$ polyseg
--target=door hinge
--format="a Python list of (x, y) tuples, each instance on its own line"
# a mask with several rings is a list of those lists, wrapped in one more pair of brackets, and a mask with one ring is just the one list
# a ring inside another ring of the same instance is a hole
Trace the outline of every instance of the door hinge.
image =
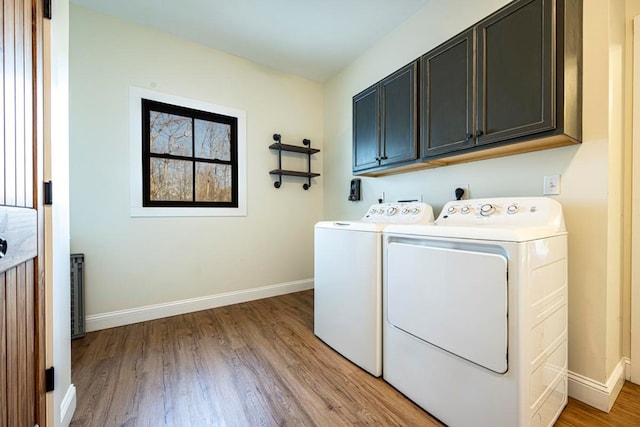
[(44, 183), (44, 204), (47, 205), (51, 205), (53, 204), (52, 185), (52, 181), (49, 181)]
[(54, 390), (54, 368), (53, 366), (45, 370), (45, 386), (46, 392), (50, 392)]
[(43, 14), (44, 18), (51, 20), (52, 18), (52, 0), (43, 0)]

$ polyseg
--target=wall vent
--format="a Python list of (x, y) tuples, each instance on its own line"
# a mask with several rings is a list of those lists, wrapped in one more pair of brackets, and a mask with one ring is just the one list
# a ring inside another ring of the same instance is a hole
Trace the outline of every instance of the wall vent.
[(71, 272), (70, 270), (71, 294), (71, 339), (75, 339), (83, 337), (85, 334), (85, 321), (84, 298), (84, 254), (71, 254), (70, 258)]

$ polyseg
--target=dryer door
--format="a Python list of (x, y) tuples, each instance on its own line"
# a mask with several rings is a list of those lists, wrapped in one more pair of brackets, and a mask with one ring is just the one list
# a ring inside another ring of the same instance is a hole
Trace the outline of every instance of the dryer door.
[(504, 373), (508, 370), (507, 359), (508, 320), (507, 259), (499, 254), (452, 249), (399, 242), (390, 242), (387, 247), (387, 320), (395, 327), (454, 355), (498, 373)]

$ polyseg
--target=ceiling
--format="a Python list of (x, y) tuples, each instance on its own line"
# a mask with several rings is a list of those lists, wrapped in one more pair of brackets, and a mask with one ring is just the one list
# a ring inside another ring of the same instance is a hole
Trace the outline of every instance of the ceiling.
[(249, 60), (316, 81), (323, 82), (334, 75), (426, 4), (428, 0), (184, 0), (176, 1), (140, 0), (71, 0), (71, 2), (100, 12), (122, 18), (218, 49)]

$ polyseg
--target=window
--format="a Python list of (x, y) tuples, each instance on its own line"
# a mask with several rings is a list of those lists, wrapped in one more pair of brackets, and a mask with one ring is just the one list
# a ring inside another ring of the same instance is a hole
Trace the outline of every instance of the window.
[(245, 125), (244, 112), (138, 88), (131, 88), (130, 98), (131, 134), (131, 216), (235, 216), (246, 215), (245, 162)]
[(205, 112), (144, 99), (142, 103), (143, 151), (143, 206), (184, 206), (237, 207), (237, 119), (233, 117)]

